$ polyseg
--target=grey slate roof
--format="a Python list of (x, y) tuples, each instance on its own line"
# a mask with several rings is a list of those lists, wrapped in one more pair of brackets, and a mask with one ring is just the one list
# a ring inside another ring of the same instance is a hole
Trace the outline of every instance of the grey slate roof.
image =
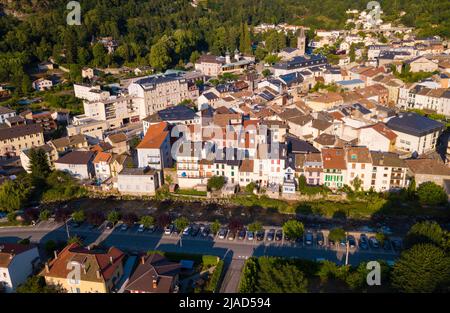
[(415, 136), (423, 136), (430, 133), (440, 130), (444, 130), (444, 125), (441, 123), (415, 113), (405, 113), (392, 118), (387, 122), (387, 126), (393, 130), (409, 134)]

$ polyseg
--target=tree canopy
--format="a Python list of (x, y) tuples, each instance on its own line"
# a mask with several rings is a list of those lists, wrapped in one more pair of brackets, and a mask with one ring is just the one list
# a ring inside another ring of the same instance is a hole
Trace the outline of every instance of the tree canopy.
[(417, 193), (419, 200), (422, 204), (430, 205), (434, 205), (443, 204), (447, 202), (448, 198), (446, 193), (444, 189), (433, 182), (425, 182), (419, 185), (417, 189)]
[(392, 286), (402, 292), (433, 292), (437, 291), (450, 283), (450, 259), (443, 250), (431, 244), (418, 244), (407, 250), (402, 253), (400, 258), (394, 266), (392, 274)]

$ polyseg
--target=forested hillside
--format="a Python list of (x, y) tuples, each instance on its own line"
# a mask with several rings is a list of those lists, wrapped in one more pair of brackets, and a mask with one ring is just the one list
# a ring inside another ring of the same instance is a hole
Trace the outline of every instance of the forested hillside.
[[(27, 64), (44, 60), (53, 55), (58, 62), (68, 64), (102, 66), (115, 66), (125, 64), (151, 64), (158, 69), (184, 64), (190, 60), (195, 60), (199, 53), (209, 50), (215, 53), (220, 53), (237, 48), (245, 52), (251, 52), (250, 43), (262, 39), (249, 34), (252, 26), (262, 23), (279, 23), (284, 22), (308, 26), (312, 28), (343, 28), (347, 18), (345, 11), (349, 8), (364, 9), (368, 1), (356, 0), (323, 0), (319, 1), (297, 0), (199, 0), (199, 7), (193, 7), (188, 0), (81, 0), (82, 18), (82, 26), (67, 26), (65, 22), (67, 0), (0, 0), (7, 14), (0, 17), (0, 81), (11, 81), (19, 85), (24, 78), (23, 71)], [(434, 35), (450, 37), (450, 2), (446, 0), (380, 0), (385, 20), (398, 21), (408, 26), (418, 27), (418, 34), (423, 36)], [(113, 55), (108, 55), (101, 44), (90, 45), (93, 37), (111, 36), (119, 42), (120, 46)], [(277, 38), (277, 46), (282, 47), (294, 43), (288, 38)]]

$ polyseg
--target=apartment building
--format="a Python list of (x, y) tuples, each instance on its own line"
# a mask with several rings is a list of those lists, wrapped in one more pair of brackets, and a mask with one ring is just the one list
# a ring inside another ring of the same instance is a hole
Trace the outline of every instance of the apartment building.
[(397, 149), (413, 153), (415, 152), (420, 155), (436, 149), (437, 141), (440, 135), (445, 128), (443, 124), (423, 116), (421, 116), (415, 113), (404, 113), (394, 117), (390, 118), (386, 124), (389, 128), (393, 130), (397, 135), (396, 145)]
[(74, 84), (74, 93), (76, 98), (82, 99), (88, 101), (98, 101), (108, 99), (110, 96), (110, 92), (101, 89), (100, 85), (95, 86), (80, 84)]
[(145, 77), (134, 80), (128, 87), (129, 95), (135, 97), (135, 102), (138, 108), (139, 115), (141, 119), (153, 114), (158, 111), (178, 104), (187, 99), (194, 101), (199, 97), (199, 91), (195, 84), (190, 82), (182, 76), (177, 74), (162, 74)]
[(346, 184), (350, 185), (355, 189), (357, 186), (356, 182), (359, 180), (361, 190), (369, 190), (371, 186), (371, 180), (370, 180), (372, 168), (372, 162), (371, 155), (367, 147), (348, 147), (344, 149), (346, 153), (347, 180)]
[(406, 108), (412, 109), (429, 110), (446, 116), (450, 116), (450, 88), (437, 88), (433, 89), (422, 85), (417, 85), (410, 89), (407, 96)]
[(83, 116), (97, 120), (108, 121), (112, 124), (114, 124), (118, 127), (134, 122), (138, 122), (140, 120), (139, 115), (139, 107), (135, 102), (133, 97), (130, 96), (118, 97), (113, 96), (99, 101), (83, 101), (84, 110), (84, 114)]
[(323, 174), (323, 179), (322, 184), (331, 189), (336, 190), (343, 187), (347, 180), (347, 168), (345, 150), (340, 148), (322, 148)]
[(19, 156), (22, 150), (43, 145), (44, 143), (44, 139), (42, 126), (38, 124), (23, 124), (21, 125), (5, 127), (0, 129), (0, 156)]
[(378, 192), (394, 191), (403, 188), (407, 187), (407, 174), (408, 168), (407, 163), (396, 154), (395, 153), (371, 151), (372, 166), (372, 170), (370, 184), (372, 189)]
[(156, 124), (149, 127), (144, 137), (137, 147), (138, 157), (138, 163), (140, 168), (148, 167), (159, 170), (172, 166), (172, 162), (170, 139), (170, 133), (168, 129), (168, 125), (165, 121), (160, 123)]

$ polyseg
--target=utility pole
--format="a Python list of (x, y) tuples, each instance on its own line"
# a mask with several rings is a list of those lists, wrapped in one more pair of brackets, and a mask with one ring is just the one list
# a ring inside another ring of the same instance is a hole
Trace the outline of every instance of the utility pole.
[(68, 219), (65, 219), (65, 223), (67, 236), (67, 239), (70, 239), (70, 235), (69, 231), (68, 222), (67, 224)]

